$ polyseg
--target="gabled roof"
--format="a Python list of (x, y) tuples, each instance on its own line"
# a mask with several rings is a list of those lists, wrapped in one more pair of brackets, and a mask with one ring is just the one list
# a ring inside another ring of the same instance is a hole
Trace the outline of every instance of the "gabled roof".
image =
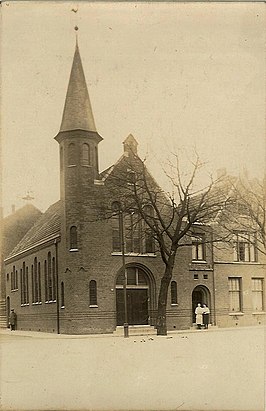
[(62, 121), (60, 129), (61, 132), (79, 129), (89, 131), (96, 132), (96, 128), (89, 96), (78, 46), (77, 44), (76, 46), (67, 92), (64, 109)]
[(53, 238), (60, 234), (60, 200), (49, 207), (45, 213), (38, 219), (34, 225), (26, 234), (16, 246), (6, 259), (13, 257), (40, 244)]

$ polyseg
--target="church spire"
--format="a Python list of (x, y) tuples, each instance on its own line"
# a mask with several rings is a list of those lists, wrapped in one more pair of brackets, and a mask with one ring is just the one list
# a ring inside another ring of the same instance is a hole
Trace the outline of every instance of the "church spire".
[(67, 92), (66, 96), (64, 109), (60, 132), (80, 129), (88, 131), (96, 132), (95, 124), (86, 82), (79, 51), (78, 43), (76, 40), (76, 45)]

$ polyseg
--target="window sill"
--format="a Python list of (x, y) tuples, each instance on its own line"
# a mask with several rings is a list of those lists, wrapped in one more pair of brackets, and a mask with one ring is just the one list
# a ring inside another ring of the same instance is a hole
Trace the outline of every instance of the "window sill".
[(252, 312), (252, 315), (265, 315), (266, 313), (266, 312), (262, 311), (256, 311), (258, 312), (254, 311), (256, 312)]
[(239, 265), (244, 264), (261, 264), (257, 261), (233, 261), (234, 264), (241, 264)]
[(12, 289), (11, 292), (15, 292), (19, 290), (17, 289)]
[(41, 305), (43, 303), (41, 302), (36, 302), (32, 303), (32, 305)]
[(89, 308), (98, 308), (98, 305), (89, 305)]
[(29, 303), (25, 303), (27, 304), (21, 304), (21, 307), (29, 306)]
[(72, 248), (74, 249), (69, 249), (69, 252), (75, 252), (80, 251), (76, 248)]
[(56, 300), (51, 300), (49, 301), (45, 301), (45, 304), (49, 304), (56, 303)]
[(77, 165), (73, 164), (72, 166), (71, 164), (66, 167), (70, 168), (77, 167)]
[[(154, 253), (135, 253), (131, 252), (133, 253), (125, 253), (124, 255), (127, 257), (133, 256), (136, 257), (152, 257), (152, 258), (156, 257), (156, 254)], [(112, 252), (111, 255), (114, 256), (122, 256), (122, 252)]]
[(231, 312), (230, 311), (229, 316), (244, 316), (244, 313), (242, 312)]
[(178, 305), (178, 303), (171, 303), (171, 307), (177, 307)]
[(65, 309), (65, 306), (62, 306), (59, 308), (64, 309)]
[(200, 264), (199, 263), (203, 264), (207, 264), (207, 261), (205, 260), (192, 260), (192, 263)]

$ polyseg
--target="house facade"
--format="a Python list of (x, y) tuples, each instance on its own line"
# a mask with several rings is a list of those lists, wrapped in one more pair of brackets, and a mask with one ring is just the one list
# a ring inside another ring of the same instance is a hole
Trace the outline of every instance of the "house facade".
[[(119, 191), (114, 185), (114, 174), (121, 169), (127, 172), (128, 157), (138, 158), (136, 139), (130, 134), (123, 143), (123, 153), (115, 165), (100, 173), (98, 163), (98, 146), (102, 140), (96, 128), (78, 46), (76, 47), (68, 87), (60, 130), (55, 139), (58, 143), (60, 156), (60, 200), (49, 208), (26, 234), (5, 260), (6, 310), (14, 308), (17, 314), (17, 329), (72, 334), (111, 333), (124, 324), (124, 263), (127, 276), (126, 286), (128, 322), (131, 326), (154, 327), (156, 323), (156, 313), (161, 277), (164, 270), (164, 265), (152, 239), (132, 212), (122, 217), (125, 236), (124, 253), (119, 242), (121, 215), (112, 212), (120, 200)], [(200, 235), (190, 238), (191, 246), (178, 249), (167, 305), (167, 330), (187, 329), (193, 326), (195, 308), (198, 302), (205, 303), (210, 307), (212, 324), (220, 326), (229, 326), (239, 324), (258, 324), (264, 310), (263, 301), (254, 315), (250, 303), (255, 298), (259, 301), (259, 294), (255, 294), (255, 288), (264, 287), (265, 267), (259, 260), (261, 256), (255, 261), (231, 261), (234, 252), (230, 249), (222, 256), (215, 253), (211, 244), (200, 241)], [(241, 305), (237, 307), (235, 289), (241, 276)]]

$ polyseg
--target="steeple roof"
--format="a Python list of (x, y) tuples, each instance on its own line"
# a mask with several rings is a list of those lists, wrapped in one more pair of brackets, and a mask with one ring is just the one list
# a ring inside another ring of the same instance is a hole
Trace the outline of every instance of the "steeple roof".
[(79, 129), (96, 132), (96, 129), (86, 82), (79, 51), (78, 44), (76, 44), (75, 54), (74, 55), (70, 77), (66, 97), (62, 121), (60, 131), (67, 131)]

